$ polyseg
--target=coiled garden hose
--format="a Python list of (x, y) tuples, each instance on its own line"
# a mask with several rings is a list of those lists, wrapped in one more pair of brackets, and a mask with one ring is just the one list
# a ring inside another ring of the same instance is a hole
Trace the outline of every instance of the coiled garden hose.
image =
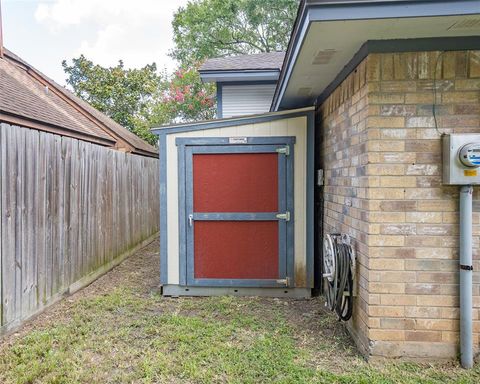
[(351, 245), (349, 236), (345, 234), (326, 234), (324, 240), (324, 270), (326, 305), (331, 311), (335, 311), (341, 320), (346, 321), (351, 318), (353, 309), (353, 280), (355, 265), (355, 256)]

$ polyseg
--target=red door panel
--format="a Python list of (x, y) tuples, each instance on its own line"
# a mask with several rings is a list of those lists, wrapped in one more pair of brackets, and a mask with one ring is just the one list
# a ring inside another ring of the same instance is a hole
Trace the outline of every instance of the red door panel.
[(192, 185), (187, 200), (188, 212), (190, 216), (189, 226), (191, 237), (187, 244), (189, 255), (188, 280), (191, 284), (219, 286), (279, 286), (285, 277), (286, 269), (284, 236), (286, 229), (285, 222), (281, 222), (276, 216), (279, 212), (285, 212), (284, 199), (280, 202), (279, 196), (284, 196), (285, 180), (279, 180), (281, 169), (285, 169), (286, 157), (278, 154), (276, 145), (254, 147), (246, 147), (242, 153), (234, 152), (244, 148), (231, 148), (229, 153), (226, 148), (204, 147), (192, 148), (186, 172), (191, 176)]
[(194, 252), (194, 278), (241, 279), (278, 279), (279, 270), (278, 245), (278, 223), (274, 221), (199, 221), (195, 223)]
[(194, 212), (276, 212), (278, 208), (278, 155), (274, 153), (243, 153), (239, 154), (193, 154), (193, 202)]

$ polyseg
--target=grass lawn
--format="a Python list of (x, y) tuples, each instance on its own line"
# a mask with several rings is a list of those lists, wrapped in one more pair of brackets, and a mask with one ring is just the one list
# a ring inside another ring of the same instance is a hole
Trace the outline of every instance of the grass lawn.
[(433, 365), (404, 363), (368, 364), (358, 354), (343, 326), (329, 313), (325, 312), (322, 301), (318, 299), (300, 301), (259, 298), (161, 298), (156, 287), (158, 266), (157, 244), (153, 243), (87, 288), (51, 308), (16, 333), (5, 338), (0, 346), (0, 383), (210, 383), (214, 382), (255, 383), (480, 383), (480, 367), (466, 371), (453, 364)]

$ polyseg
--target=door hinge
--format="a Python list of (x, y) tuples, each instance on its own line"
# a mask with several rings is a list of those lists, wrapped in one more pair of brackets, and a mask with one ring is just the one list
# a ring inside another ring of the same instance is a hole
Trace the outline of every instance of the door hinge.
[(276, 218), (281, 220), (290, 221), (290, 212), (288, 211), (284, 212), (286, 213), (280, 214), (276, 214)]
[(288, 145), (286, 146), (281, 148), (277, 148), (276, 151), (276, 152), (280, 154), (284, 154), (285, 156), (289, 156), (290, 154), (290, 146)]
[(287, 287), (291, 286), (290, 285), (290, 277), (286, 277), (285, 279), (278, 279), (275, 281), (279, 284), (281, 284)]

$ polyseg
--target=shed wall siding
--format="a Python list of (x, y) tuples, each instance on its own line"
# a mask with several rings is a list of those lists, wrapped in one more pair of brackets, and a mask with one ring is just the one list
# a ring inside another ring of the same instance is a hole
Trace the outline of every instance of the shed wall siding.
[(0, 274), (1, 288), (1, 319), (0, 333), (7, 331), (65, 294), (83, 286), (119, 262), (138, 245), (159, 231), (158, 159), (128, 154), (74, 139), (0, 123), (1, 205), (1, 244), (0, 248), (1, 266)]
[[(361, 265), (358, 278), (359, 294), (356, 300), (357, 324), (352, 324), (354, 332), (359, 334), (369, 356), (416, 358), (455, 358), (458, 352), (459, 333), (458, 262), (458, 186), (442, 186), (441, 169), (441, 133), (480, 133), (480, 51), (460, 51), (442, 53), (435, 68), (440, 52), (426, 52), (370, 54), (357, 69), (321, 106), (325, 136), (325, 158), (327, 171), (326, 202), (326, 225), (330, 230), (343, 231), (354, 235)], [(479, 188), (474, 188), (474, 263), (474, 271), (480, 269), (480, 235)], [(480, 288), (478, 272), (474, 272), (474, 345), (478, 352), (480, 325)], [(432, 111), (434, 85), (437, 90), (436, 104), (438, 133)], [(363, 68), (365, 64), (365, 87), (361, 90)], [(347, 182), (346, 175), (351, 175), (351, 181)]]
[(222, 85), (222, 117), (224, 118), (263, 113), (269, 111), (276, 85), (274, 84), (251, 84), (247, 85)]
[(307, 146), (306, 142), (307, 132), (307, 117), (298, 117), (296, 118), (284, 119), (263, 123), (221, 128), (167, 135), (167, 179), (173, 181), (168, 183), (167, 188), (168, 212), (167, 222), (168, 232), (168, 284), (179, 284), (179, 239), (178, 184), (178, 161), (177, 148), (175, 141), (177, 137), (230, 137), (247, 136), (251, 137), (270, 136), (296, 136), (294, 159), (295, 228), (295, 270), (302, 271), (306, 269), (306, 199), (306, 179), (307, 161), (306, 156)]

